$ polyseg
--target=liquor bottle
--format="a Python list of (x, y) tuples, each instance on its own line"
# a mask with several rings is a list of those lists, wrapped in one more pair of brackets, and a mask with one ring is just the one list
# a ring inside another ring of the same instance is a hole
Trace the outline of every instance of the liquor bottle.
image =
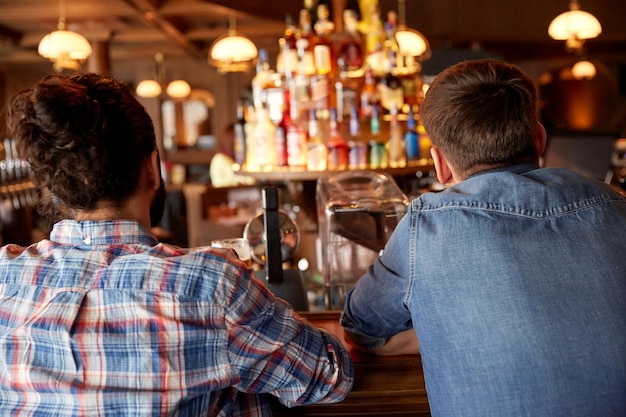
[(303, 2), (303, 6), (309, 13), (311, 17), (311, 22), (313, 26), (319, 19), (317, 8), (318, 7), (317, 0), (304, 0)]
[(406, 124), (406, 129), (404, 133), (403, 138), (407, 161), (408, 163), (418, 161), (421, 155), (420, 156), (419, 136), (417, 132), (417, 126), (412, 106), (410, 107)]
[(279, 123), (275, 125), (274, 137), (276, 153), (276, 165), (279, 167), (285, 167), (288, 165), (287, 142), (287, 132), (289, 124), (288, 117), (289, 119), (288, 111), (283, 110), (283, 115)]
[(390, 119), (389, 115), (393, 107), (395, 106), (396, 110), (402, 109), (404, 102), (404, 93), (400, 79), (393, 73), (393, 69), (395, 66), (395, 61), (391, 59), (385, 62), (386, 71), (383, 77), (380, 78), (377, 88), (379, 94), (381, 106), (383, 111), (383, 119), (386, 120)]
[(260, 48), (259, 52), (255, 75), (251, 82), (253, 99), (253, 103), (256, 109), (263, 107), (267, 102), (266, 88), (272, 71), (271, 71), (269, 66), (267, 50)]
[(244, 107), (242, 102), (238, 101), (236, 109), (236, 116), (237, 120), (234, 125), (233, 151), (234, 161), (239, 167), (243, 167), (245, 163), (246, 153), (246, 148), (245, 127), (246, 121)]
[(309, 76), (315, 72), (315, 66), (313, 53), (313, 49), (315, 45), (314, 33), (313, 32), (310, 12), (306, 9), (302, 9), (300, 12), (299, 22), (300, 26), (296, 38), (296, 48), (298, 56), (298, 61), (297, 72)]
[(417, 130), (419, 137), (419, 142), (420, 152), (423, 158), (430, 157), (430, 150), (432, 145), (430, 137), (427, 132), (420, 118), (417, 118)]
[(380, 120), (380, 113), (379, 106), (374, 106), (372, 109), (372, 114), (370, 118), (370, 131), (369, 154), (369, 164), (372, 169), (381, 168), (386, 168), (388, 163), (388, 153), (386, 143), (381, 139), (380, 134), (381, 125)]
[(321, 171), (326, 170), (328, 153), (327, 148), (323, 141), (320, 128), (315, 109), (311, 109), (309, 114), (308, 129), (308, 137), (307, 169), (311, 171)]
[(297, 51), (296, 47), (297, 35), (297, 29), (295, 26), (291, 15), (287, 13), (285, 20), (285, 29), (282, 37), (279, 38), (279, 49), (280, 51), (277, 57), (276, 65), (276, 69), (282, 76), (287, 71), (295, 72), (297, 63)]
[[(398, 60), (400, 56), (399, 46), (395, 37), (395, 35), (397, 28), (397, 24), (398, 16), (396, 12), (390, 9), (387, 14), (387, 19), (384, 24), (384, 28), (385, 38), (383, 45), (384, 55), (386, 56), (386, 60), (394, 61), (393, 65), (396, 67), (398, 66)], [(385, 70), (387, 68), (382, 68)]]
[(261, 171), (272, 171), (277, 165), (277, 154), (275, 132), (275, 127), (269, 117), (268, 112), (266, 107), (262, 107), (256, 111), (256, 117), (257, 119), (254, 131), (254, 151), (256, 155), (256, 163)]
[(366, 23), (361, 30), (365, 37), (365, 62), (368, 67), (373, 69), (374, 72), (378, 74), (384, 72), (384, 63), (385, 55), (384, 51), (385, 33), (378, 7), (373, 7), (368, 13), (369, 17)]
[(364, 82), (361, 90), (360, 97), (360, 101), (361, 119), (369, 119), (371, 116), (373, 107), (379, 105), (379, 95), (376, 86), (376, 81), (374, 77), (372, 69), (368, 67), (365, 71)]
[(334, 31), (334, 23), (329, 20), (329, 13), (328, 6), (324, 4), (317, 5), (317, 14), (318, 20), (313, 26), (315, 35), (313, 39), (314, 44), (313, 49), (316, 71), (319, 74), (329, 75), (336, 70), (336, 54), (332, 40), (332, 36)]
[(308, 141), (308, 134), (302, 122), (301, 113), (297, 108), (290, 106), (285, 113), (289, 116), (286, 121), (286, 133), (287, 155), (287, 165), (291, 168), (305, 168), (307, 163)]
[(346, 62), (339, 58), (338, 63), (338, 73), (335, 80), (335, 103), (331, 102), (331, 106), (337, 108), (337, 120), (341, 123), (345, 119), (349, 119), (352, 107), (359, 104), (359, 89), (360, 91), (359, 79), (349, 77)]
[(246, 141), (246, 152), (245, 169), (251, 172), (255, 172), (260, 170), (257, 160), (256, 141), (255, 137), (256, 121), (256, 111), (254, 105), (248, 105), (246, 113), (246, 122), (244, 130)]
[(349, 9), (344, 11), (344, 19), (345, 31), (341, 37), (339, 49), (337, 56), (337, 65), (347, 72), (347, 76), (353, 78), (362, 76), (364, 61), (363, 45), (362, 40), (358, 31), (358, 24), (355, 11)]
[(334, 108), (330, 108), (330, 133), (327, 144), (328, 152), (327, 168), (330, 170), (343, 170), (347, 168), (348, 164), (348, 146), (345, 140), (341, 135), (338, 127), (337, 116), (337, 110)]
[(367, 148), (360, 138), (360, 128), (359, 111), (357, 106), (352, 106), (349, 127), (349, 132), (350, 138), (348, 142), (348, 169), (365, 169), (367, 164)]
[(392, 168), (397, 168), (406, 166), (406, 158), (402, 134), (398, 120), (398, 110), (395, 104), (393, 102), (390, 114), (391, 115), (388, 146), (389, 160), (389, 166)]

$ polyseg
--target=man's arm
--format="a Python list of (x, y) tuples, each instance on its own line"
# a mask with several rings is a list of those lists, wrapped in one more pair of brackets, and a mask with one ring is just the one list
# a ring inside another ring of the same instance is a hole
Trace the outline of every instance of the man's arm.
[(396, 334), (386, 339), (382, 345), (375, 347), (366, 347), (362, 345), (364, 337), (355, 333), (345, 330), (346, 339), (355, 347), (366, 352), (382, 356), (407, 355), (419, 353), (419, 342), (416, 334), (413, 329), (410, 329)]

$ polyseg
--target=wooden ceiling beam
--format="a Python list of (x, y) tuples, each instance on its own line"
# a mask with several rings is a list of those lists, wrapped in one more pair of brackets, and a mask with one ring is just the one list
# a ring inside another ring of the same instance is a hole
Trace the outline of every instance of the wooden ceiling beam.
[(136, 11), (137, 15), (143, 22), (161, 32), (172, 42), (180, 48), (187, 54), (193, 58), (197, 59), (201, 59), (205, 58), (205, 54), (187, 38), (183, 32), (171, 22), (159, 14), (158, 5), (148, 0), (124, 0), (124, 2), (130, 6)]

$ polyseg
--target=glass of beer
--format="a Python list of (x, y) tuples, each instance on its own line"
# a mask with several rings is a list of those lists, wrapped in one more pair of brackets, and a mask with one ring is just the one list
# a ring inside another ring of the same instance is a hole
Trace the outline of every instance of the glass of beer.
[(252, 265), (251, 256), (251, 251), (250, 246), (247, 240), (243, 238), (228, 238), (224, 239), (220, 239), (211, 241), (211, 246), (217, 248), (227, 248), (236, 250), (237, 255), (241, 261), (245, 262), (249, 269)]

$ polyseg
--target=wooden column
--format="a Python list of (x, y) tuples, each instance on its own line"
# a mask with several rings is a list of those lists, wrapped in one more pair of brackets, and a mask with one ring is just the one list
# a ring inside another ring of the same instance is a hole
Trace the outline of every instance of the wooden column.
[(110, 65), (109, 46), (109, 41), (97, 40), (99, 41), (92, 41), (92, 54), (88, 62), (88, 71), (98, 73), (105, 75), (110, 75), (111, 71)]

